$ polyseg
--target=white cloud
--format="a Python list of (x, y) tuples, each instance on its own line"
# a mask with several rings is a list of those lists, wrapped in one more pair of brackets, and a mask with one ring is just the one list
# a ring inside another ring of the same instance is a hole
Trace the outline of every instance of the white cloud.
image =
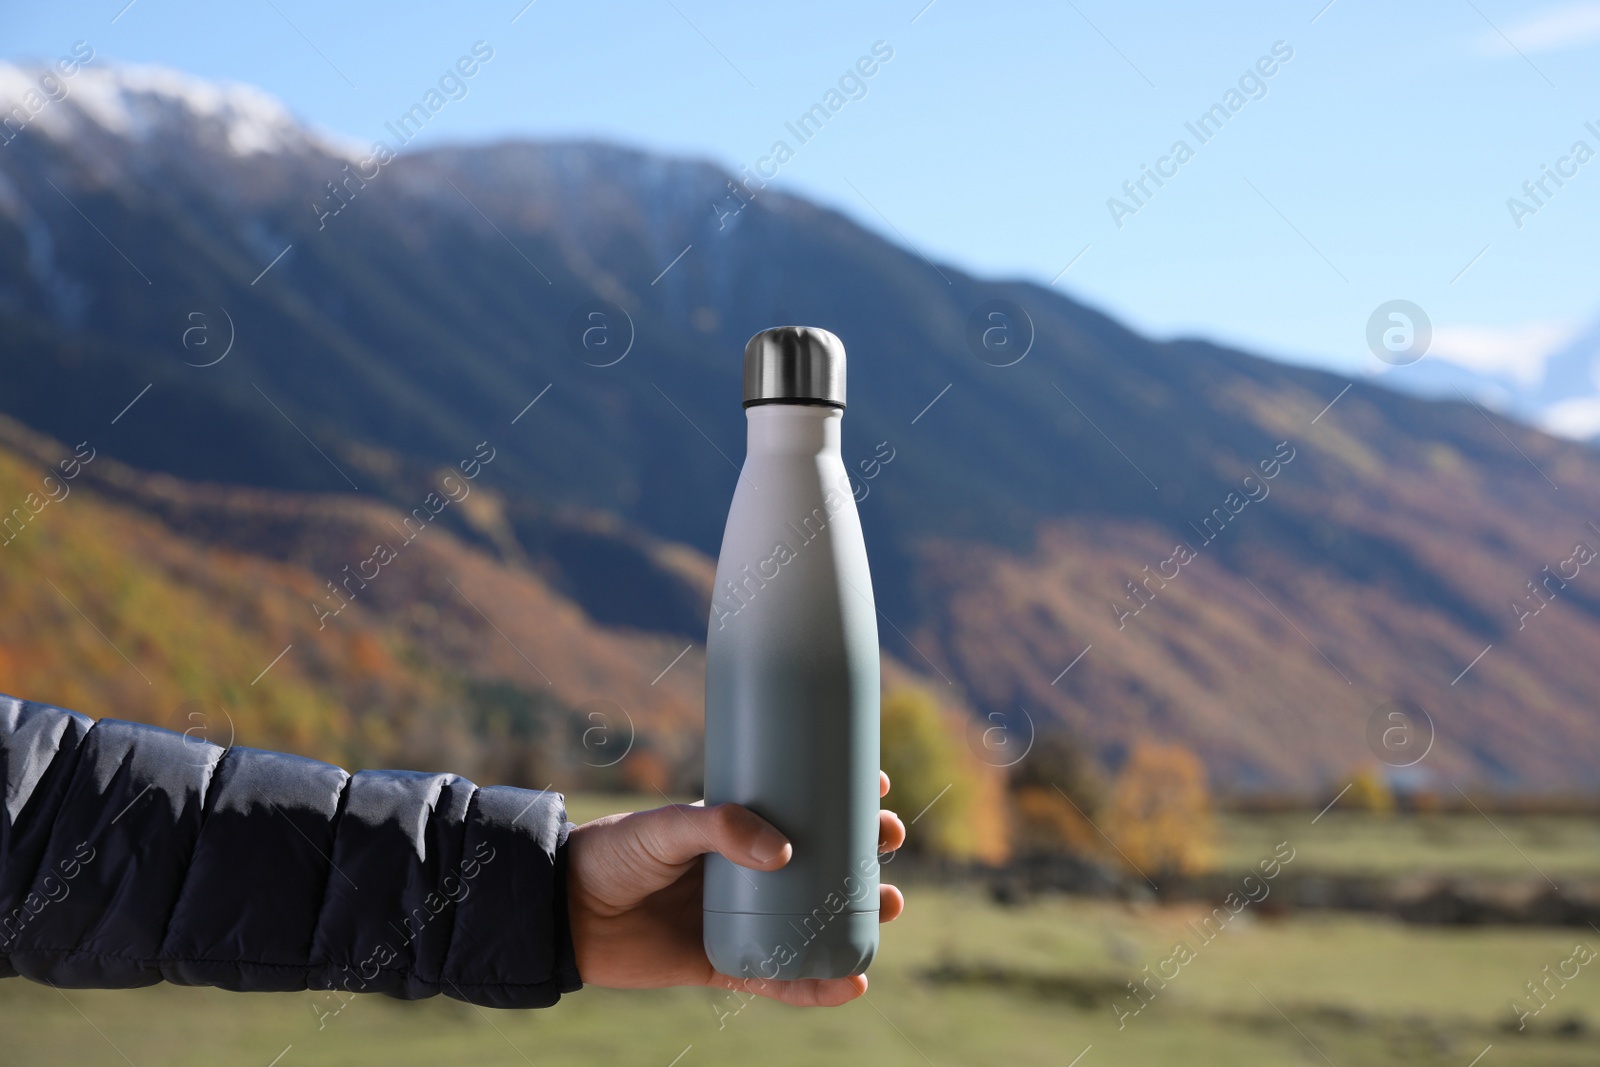
[(1540, 414), (1539, 421), (1542, 428), (1555, 435), (1581, 440), (1586, 440), (1600, 435), (1600, 397), (1579, 397), (1555, 403)]
[(1574, 336), (1575, 330), (1570, 323), (1532, 322), (1509, 328), (1464, 325), (1435, 327), (1428, 356), (1481, 374), (1506, 376), (1522, 388), (1534, 387), (1543, 379), (1547, 362)]
[(1514, 55), (1506, 43), (1507, 38), (1523, 54), (1579, 49), (1600, 43), (1600, 2), (1586, 0), (1548, 8), (1514, 24), (1500, 26), (1506, 37), (1494, 30), (1487, 31), (1478, 38), (1479, 47), (1484, 52), (1495, 55)]

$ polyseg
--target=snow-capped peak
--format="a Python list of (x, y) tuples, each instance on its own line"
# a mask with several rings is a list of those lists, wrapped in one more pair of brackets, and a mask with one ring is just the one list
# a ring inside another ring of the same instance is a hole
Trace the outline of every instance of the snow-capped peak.
[(75, 135), (79, 121), (86, 120), (108, 132), (136, 142), (165, 131), (198, 124), (219, 130), (224, 147), (234, 155), (243, 156), (310, 148), (347, 155), (351, 149), (339, 139), (307, 129), (277, 98), (254, 86), (209, 80), (160, 66), (112, 64), (97, 59), (82, 64), (70, 76), (57, 66), (0, 64), (0, 118), (9, 136), (30, 125), (55, 139)]

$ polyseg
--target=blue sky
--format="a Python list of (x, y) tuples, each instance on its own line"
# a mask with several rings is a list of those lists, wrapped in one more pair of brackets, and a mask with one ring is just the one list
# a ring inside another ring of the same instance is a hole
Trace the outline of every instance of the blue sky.
[[(1583, 140), (1600, 152), (1600, 53), (1600, 1), (1443, 0), (1193, 4), (1089, 1), (993, 4), (954, 0), (756, 5), (694, 0), (578, 4), (568, 0), (475, 3), (144, 0), (0, 7), (0, 55), (13, 60), (61, 55), (82, 38), (105, 57), (260, 85), (314, 124), (367, 141), (481, 38), (496, 50), (463, 99), (427, 126), (426, 141), (589, 135), (739, 166), (754, 162), (878, 40), (894, 50), (853, 100), (780, 171), (779, 184), (840, 209), (874, 230), (981, 274), (1048, 282), (1157, 336), (1203, 335), (1285, 358), (1368, 372), (1380, 367), (1364, 343), (1367, 318), (1380, 303), (1402, 297), (1425, 308), (1438, 331), (1435, 348), (1487, 365), (1546, 352), (1599, 313), (1600, 158), (1587, 162), (1517, 227), (1506, 202)], [(1186, 128), (1274, 50), (1294, 52), (1237, 99), (1246, 101), (1204, 145)], [(1172, 175), (1116, 226), (1107, 199), (1134, 206), (1122, 186), (1158, 164)], [(1160, 162), (1180, 138), (1194, 153), (1185, 163)]]

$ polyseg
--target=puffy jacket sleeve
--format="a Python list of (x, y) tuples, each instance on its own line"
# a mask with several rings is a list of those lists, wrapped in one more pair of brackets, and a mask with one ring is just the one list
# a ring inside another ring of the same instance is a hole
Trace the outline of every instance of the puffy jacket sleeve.
[(63, 987), (134, 987), (165, 981), (243, 991), (312, 989), (383, 993), (403, 999), (445, 995), (493, 1007), (540, 1007), (580, 987), (565, 907), (567, 817), (560, 794), (503, 787), (480, 788), (459, 776), (395, 771), (346, 772), (331, 765), (282, 753), (214, 745), (172, 732), (0, 696), (0, 977), (22, 976)]

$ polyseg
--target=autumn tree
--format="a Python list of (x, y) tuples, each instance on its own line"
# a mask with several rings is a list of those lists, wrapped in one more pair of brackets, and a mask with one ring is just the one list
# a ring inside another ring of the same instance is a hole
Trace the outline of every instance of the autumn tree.
[(1182, 745), (1138, 741), (1113, 784), (1102, 826), (1125, 860), (1147, 877), (1201, 873), (1210, 866), (1214, 848), (1215, 825), (1205, 771), (1199, 759)]
[(1091, 820), (1103, 801), (1103, 784), (1091, 761), (1064, 732), (1055, 731), (1038, 735), (1025, 757), (1010, 769), (1008, 788), (1010, 799), (1013, 847), (1021, 852), (1082, 854), (1098, 852), (1105, 847)]
[(881, 703), (882, 765), (892, 781), (892, 805), (911, 826), (907, 844), (908, 851), (931, 853), (961, 860), (998, 860), (1005, 855), (1006, 837), (1001, 804), (985, 802), (989, 793), (999, 794), (985, 778), (986, 772), (998, 785), (999, 775), (977, 761), (966, 745), (962, 719), (942, 709), (930, 692), (919, 688), (903, 687), (888, 691)]
[(1376, 767), (1364, 766), (1354, 772), (1350, 786), (1341, 799), (1350, 807), (1376, 815), (1387, 816), (1394, 812), (1396, 804), (1394, 794), (1385, 778)]

